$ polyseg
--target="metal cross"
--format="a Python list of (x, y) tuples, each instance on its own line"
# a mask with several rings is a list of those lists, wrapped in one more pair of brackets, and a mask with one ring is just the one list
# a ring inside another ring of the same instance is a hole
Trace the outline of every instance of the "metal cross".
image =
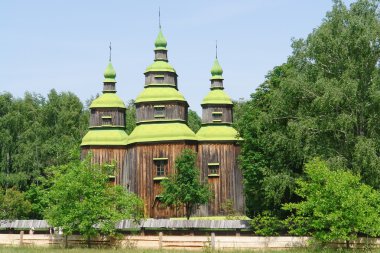
[(109, 60), (111, 63), (111, 59), (112, 49), (111, 42), (110, 41), (109, 48), (110, 52), (109, 53)]

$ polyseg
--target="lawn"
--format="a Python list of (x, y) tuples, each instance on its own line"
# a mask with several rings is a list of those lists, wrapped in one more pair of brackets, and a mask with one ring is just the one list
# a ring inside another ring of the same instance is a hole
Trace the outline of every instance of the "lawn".
[[(209, 253), (213, 252), (208, 249), (201, 251), (173, 250), (161, 250), (127, 249), (66, 249), (40, 248), (35, 247), (31, 248), (7, 247), (0, 247), (0, 253), (163, 253), (170, 252), (174, 253), (189, 252), (205, 252)], [(222, 251), (214, 251), (217, 253), (221, 252), (234, 253), (268, 253), (282, 252), (293, 253), (308, 253), (312, 252), (321, 253), (346, 252), (367, 252), (365, 251), (352, 251), (325, 249), (318, 250), (306, 249), (291, 249), (287, 250), (246, 250), (248, 251), (240, 250), (234, 251), (230, 250)], [(371, 250), (370, 253), (380, 253), (380, 250)]]

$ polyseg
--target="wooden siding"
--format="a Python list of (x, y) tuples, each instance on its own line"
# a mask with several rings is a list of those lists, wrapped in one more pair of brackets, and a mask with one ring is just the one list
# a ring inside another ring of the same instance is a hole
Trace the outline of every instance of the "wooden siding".
[(104, 91), (115, 91), (115, 83), (104, 83), (103, 90)]
[(227, 123), (232, 123), (233, 119), (232, 112), (232, 105), (229, 106), (225, 105), (203, 105), (202, 108), (202, 123), (213, 123), (213, 112), (222, 112), (222, 114), (221, 121)]
[(167, 51), (165, 50), (155, 50), (155, 60), (163, 60), (167, 61), (168, 60), (167, 55)]
[(122, 178), (126, 176), (124, 175), (125, 171), (123, 168), (125, 168), (126, 159), (125, 159), (127, 151), (126, 147), (120, 146), (121, 147), (115, 146), (116, 147), (110, 146), (94, 147), (88, 146), (90, 147), (82, 147), (81, 152), (81, 158), (83, 159), (91, 152), (92, 155), (91, 160), (92, 163), (97, 164), (111, 163), (116, 162), (115, 179), (115, 184), (120, 184)]
[[(138, 122), (142, 121), (159, 120), (168, 120), (166, 119), (175, 120), (180, 120), (187, 121), (188, 115), (187, 107), (188, 107), (186, 103), (175, 102), (171, 103), (160, 103), (158, 102), (154, 104), (137, 104), (136, 107), (136, 121)], [(161, 118), (155, 118), (155, 111), (154, 106), (156, 105), (164, 105), (165, 107), (165, 117)]]
[[(228, 201), (232, 201), (235, 210), (242, 213), (244, 212), (244, 204), (242, 174), (238, 167), (237, 160), (240, 150), (240, 148), (233, 143), (200, 143), (198, 146), (198, 160), (201, 171), (201, 180), (206, 181), (209, 183), (214, 195), (213, 199), (209, 202), (208, 206), (200, 209), (199, 215), (213, 216), (216, 215), (223, 215), (221, 206)], [(209, 177), (208, 168), (209, 168), (208, 163), (219, 163), (219, 176)]]
[[(182, 151), (182, 150), (187, 148), (196, 150), (196, 142), (168, 142), (170, 143), (142, 144), (136, 144), (129, 148), (127, 155), (127, 162), (125, 172), (134, 175), (130, 177), (134, 183), (130, 183), (130, 190), (134, 192), (144, 200), (144, 207), (145, 215), (148, 217), (160, 218), (169, 217), (183, 216), (183, 210), (176, 211), (174, 208), (166, 208), (161, 205), (158, 196), (161, 192), (160, 182), (154, 180), (156, 173), (156, 168), (153, 158), (168, 158), (167, 162), (166, 173), (168, 175), (175, 173), (175, 159)], [(129, 182), (123, 179), (122, 184), (124, 185)]]
[(110, 116), (112, 117), (111, 122), (112, 125), (121, 126), (125, 126), (125, 109), (116, 109), (118, 108), (112, 109), (103, 109), (98, 108), (94, 109), (91, 109), (90, 123), (90, 127), (101, 126), (102, 126), (103, 122), (102, 117), (105, 116)]
[[(151, 73), (146, 73), (145, 78), (145, 85), (154, 84), (172, 84), (176, 86), (177, 86), (177, 76), (175, 73), (169, 72), (149, 72)], [(163, 76), (163, 78), (155, 78), (155, 76)]]
[(211, 86), (212, 88), (217, 87), (223, 87), (223, 81), (221, 80), (211, 80)]

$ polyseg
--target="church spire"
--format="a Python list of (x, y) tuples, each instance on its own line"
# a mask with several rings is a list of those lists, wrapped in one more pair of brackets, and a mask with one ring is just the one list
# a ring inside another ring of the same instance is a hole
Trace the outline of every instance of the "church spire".
[(211, 72), (212, 77), (210, 78), (211, 82), (211, 89), (224, 89), (223, 86), (223, 80), (222, 73), (223, 75), (223, 70), (220, 64), (219, 65), (217, 50), (217, 43), (216, 41), (216, 46), (215, 59), (212, 67), (210, 72)]

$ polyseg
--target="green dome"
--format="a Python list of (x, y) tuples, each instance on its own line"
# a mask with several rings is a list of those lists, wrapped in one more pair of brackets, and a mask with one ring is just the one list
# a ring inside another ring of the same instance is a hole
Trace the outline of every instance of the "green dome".
[(104, 73), (105, 80), (102, 82), (116, 82), (115, 77), (116, 77), (116, 73), (111, 62), (110, 61)]
[(155, 61), (155, 62), (148, 66), (145, 71), (144, 73), (151, 72), (171, 72), (175, 73), (176, 72), (175, 70), (168, 62), (164, 61)]
[(128, 144), (143, 142), (153, 142), (164, 141), (187, 140), (196, 140), (196, 135), (186, 124), (182, 123), (169, 123), (157, 123), (143, 124), (136, 126), (132, 133), (130, 135), (128, 139)]
[(196, 135), (199, 142), (200, 141), (232, 141), (243, 140), (240, 138), (238, 138), (238, 133), (232, 126), (224, 125), (209, 125), (205, 126), (202, 126)]
[(156, 48), (154, 49), (159, 50), (166, 50), (167, 42), (165, 38), (162, 33), (161, 28), (159, 32), (159, 33), (155, 41), (155, 46)]
[(101, 128), (97, 129), (90, 129), (88, 133), (83, 137), (82, 141), (81, 146), (113, 146), (126, 145), (128, 137), (127, 133), (123, 130), (119, 129)]
[(222, 78), (223, 70), (219, 63), (217, 58), (216, 58), (212, 67), (211, 71), (212, 77), (211, 79), (224, 79)]
[(201, 105), (206, 104), (233, 104), (231, 98), (223, 91), (225, 90), (215, 89), (213, 90), (211, 90), (203, 100), (201, 104)]
[(89, 108), (126, 108), (125, 104), (124, 103), (119, 96), (118, 96), (114, 93), (104, 93), (94, 100), (93, 101), (90, 106)]
[(186, 101), (184, 97), (179, 91), (172, 87), (147, 87), (138, 95), (135, 101), (135, 103), (145, 102), (166, 101)]

